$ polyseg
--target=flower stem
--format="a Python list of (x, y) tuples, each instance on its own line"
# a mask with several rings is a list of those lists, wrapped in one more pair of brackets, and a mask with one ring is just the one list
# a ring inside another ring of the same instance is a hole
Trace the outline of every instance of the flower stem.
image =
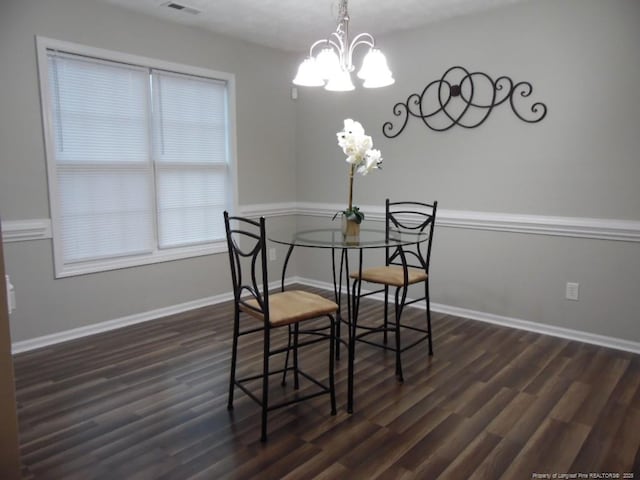
[(354, 177), (355, 165), (351, 164), (350, 168), (349, 179), (349, 190), (348, 207), (348, 211), (352, 211), (353, 207), (352, 201), (353, 197), (353, 187)]

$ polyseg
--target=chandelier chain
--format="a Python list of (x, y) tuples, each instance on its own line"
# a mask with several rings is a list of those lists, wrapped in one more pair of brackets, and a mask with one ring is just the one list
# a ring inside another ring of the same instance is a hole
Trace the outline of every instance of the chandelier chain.
[(337, 24), (341, 24), (344, 20), (349, 21), (348, 9), (347, 0), (340, 0), (340, 3), (338, 13)]

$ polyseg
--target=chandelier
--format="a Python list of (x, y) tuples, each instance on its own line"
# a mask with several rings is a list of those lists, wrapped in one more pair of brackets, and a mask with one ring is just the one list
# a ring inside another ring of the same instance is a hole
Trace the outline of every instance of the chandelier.
[[(363, 88), (377, 88), (390, 85), (395, 82), (384, 55), (379, 49), (375, 48), (375, 41), (372, 35), (368, 33), (359, 33), (350, 43), (348, 27), (350, 20), (347, 7), (347, 0), (340, 0), (336, 31), (331, 33), (328, 38), (319, 40), (311, 45), (309, 55), (300, 65), (296, 76), (293, 81), (295, 85), (312, 87), (321, 86), (330, 91), (350, 91), (355, 89), (350, 74), (355, 70), (353, 63), (353, 54), (355, 49), (360, 46), (368, 46), (369, 50), (362, 62), (361, 68), (357, 73), (358, 77), (363, 80)], [(314, 57), (314, 50), (320, 50)]]

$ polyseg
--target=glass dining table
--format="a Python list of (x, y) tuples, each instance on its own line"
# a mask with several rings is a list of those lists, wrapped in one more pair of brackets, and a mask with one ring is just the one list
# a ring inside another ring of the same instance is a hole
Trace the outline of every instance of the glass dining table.
[[(404, 260), (403, 247), (417, 244), (427, 240), (427, 234), (391, 229), (387, 232), (384, 221), (367, 221), (363, 223), (357, 237), (344, 235), (339, 221), (332, 221), (327, 216), (318, 216), (296, 215), (293, 221), (285, 222), (285, 225), (273, 229), (267, 228), (267, 236), (270, 241), (288, 247), (282, 270), (281, 283), (283, 290), (287, 273), (287, 269), (293, 251), (297, 248), (324, 249), (330, 255), (334, 297), (339, 307), (337, 317), (337, 325), (336, 358), (340, 357), (340, 343), (347, 345), (348, 365), (347, 412), (353, 414), (354, 398), (354, 375), (355, 347), (359, 304), (362, 282), (353, 282), (350, 274), (356, 271), (360, 274), (363, 268), (364, 251), (379, 249), (394, 251), (398, 249), (400, 257)], [(347, 326), (348, 336), (346, 342), (340, 338), (340, 327), (343, 324)], [(351, 267), (350, 258), (355, 260), (355, 265)], [(346, 302), (346, 316), (342, 313)]]

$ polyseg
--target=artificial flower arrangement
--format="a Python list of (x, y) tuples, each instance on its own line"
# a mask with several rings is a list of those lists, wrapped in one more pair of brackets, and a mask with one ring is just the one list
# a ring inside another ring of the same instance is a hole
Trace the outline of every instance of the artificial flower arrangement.
[(364, 214), (360, 211), (358, 207), (353, 205), (353, 190), (354, 176), (356, 172), (362, 175), (366, 175), (373, 170), (382, 169), (382, 157), (380, 151), (372, 148), (373, 145), (371, 137), (365, 134), (364, 129), (360, 123), (351, 119), (344, 119), (344, 129), (337, 133), (338, 143), (347, 157), (346, 161), (349, 165), (349, 188), (348, 205), (347, 209), (337, 213), (342, 213), (348, 222), (354, 223), (358, 225), (364, 220)]

